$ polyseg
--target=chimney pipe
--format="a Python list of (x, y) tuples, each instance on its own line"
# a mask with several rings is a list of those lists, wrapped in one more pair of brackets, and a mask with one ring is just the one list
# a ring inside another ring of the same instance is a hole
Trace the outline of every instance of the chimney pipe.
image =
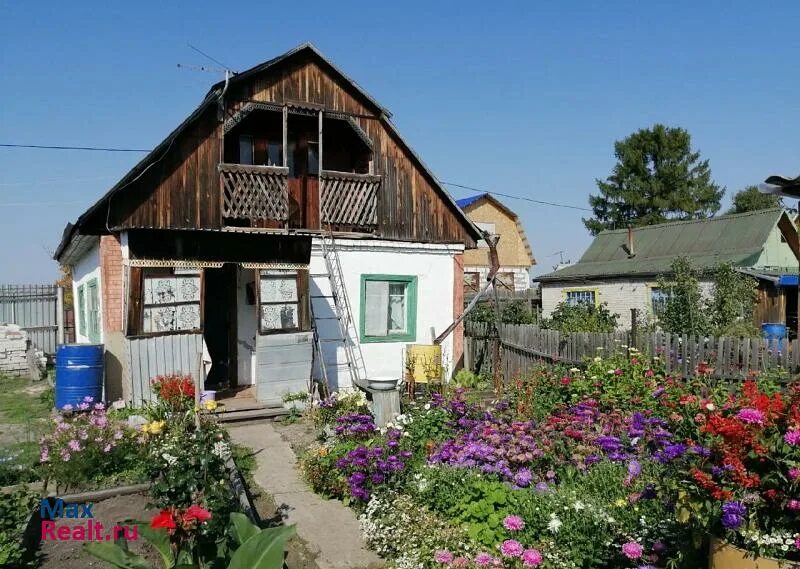
[(627, 245), (628, 253), (629, 257), (633, 257), (635, 254), (634, 247), (634, 243), (633, 228), (629, 224), (627, 235)]

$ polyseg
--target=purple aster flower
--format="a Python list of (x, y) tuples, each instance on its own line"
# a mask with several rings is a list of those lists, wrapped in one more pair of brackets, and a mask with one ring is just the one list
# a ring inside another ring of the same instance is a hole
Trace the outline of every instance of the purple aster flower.
[(437, 563), (447, 565), (453, 562), (454, 557), (453, 553), (447, 550), (437, 550), (434, 554), (434, 559)]
[(533, 477), (531, 471), (526, 468), (522, 468), (515, 474), (514, 479), (514, 483), (519, 487), (524, 488), (529, 486), (531, 482)]
[(791, 446), (795, 446), (800, 445), (800, 430), (796, 430), (794, 431), (790, 431), (785, 434), (784, 438), (785, 442)]
[(627, 558), (632, 559), (636, 559), (640, 558), (643, 554), (643, 550), (642, 546), (638, 542), (630, 541), (622, 545), (622, 552)]
[(536, 567), (542, 563), (543, 557), (541, 553), (536, 549), (527, 549), (521, 554), (522, 563), (524, 567)]
[(475, 565), (479, 567), (487, 567), (491, 565), (494, 560), (493, 556), (488, 553), (484, 552), (480, 552), (475, 556), (474, 561)]
[(504, 541), (500, 546), (500, 550), (503, 556), (508, 557), (520, 557), (524, 551), (524, 548), (521, 543), (513, 539), (509, 539)]
[(520, 516), (516, 515), (507, 515), (503, 520), (503, 524), (504, 528), (510, 531), (521, 531), (525, 526), (524, 520)]
[(550, 489), (547, 483), (545, 482), (540, 482), (535, 485), (535, 490), (540, 493), (549, 491)]
[(727, 529), (736, 529), (742, 525), (744, 521), (744, 517), (747, 513), (747, 508), (742, 503), (736, 502), (725, 502), (722, 507), (723, 514), (721, 519), (723, 526)]
[(764, 415), (760, 410), (753, 408), (742, 408), (737, 414), (737, 418), (743, 422), (751, 424), (755, 424), (762, 425), (765, 419)]

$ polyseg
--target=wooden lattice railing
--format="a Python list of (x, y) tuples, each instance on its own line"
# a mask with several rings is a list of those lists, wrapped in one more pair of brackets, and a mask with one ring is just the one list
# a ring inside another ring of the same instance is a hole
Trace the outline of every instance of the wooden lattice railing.
[(223, 218), (236, 219), (287, 221), (288, 216), (288, 168), (283, 167), (230, 164), (219, 164), (221, 176), (222, 210)]
[(371, 228), (378, 225), (378, 195), (381, 183), (381, 177), (376, 175), (347, 173), (330, 171), (322, 171), (320, 178), (320, 198), (322, 223), (355, 228)]

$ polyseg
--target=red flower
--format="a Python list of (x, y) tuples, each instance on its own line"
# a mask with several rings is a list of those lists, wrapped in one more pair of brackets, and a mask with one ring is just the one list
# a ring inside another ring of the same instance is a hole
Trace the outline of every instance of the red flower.
[(183, 519), (186, 521), (197, 521), (202, 523), (211, 519), (212, 515), (210, 512), (201, 507), (197, 505), (192, 505), (183, 513)]
[(155, 529), (162, 528), (172, 530), (176, 528), (176, 525), (172, 510), (162, 510), (161, 512), (152, 518), (150, 526)]

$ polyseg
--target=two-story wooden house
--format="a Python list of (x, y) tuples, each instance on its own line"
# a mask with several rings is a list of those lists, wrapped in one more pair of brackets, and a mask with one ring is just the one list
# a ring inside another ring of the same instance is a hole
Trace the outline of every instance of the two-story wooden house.
[[(204, 345), (212, 362), (209, 381), (256, 386), (261, 401), (277, 401), (282, 393), (307, 388), (315, 345), (321, 348), (312, 374), (335, 388), (350, 387), (354, 346), (361, 379), (402, 374), (402, 350), (407, 343), (429, 343), (463, 308), (463, 250), (475, 247), (481, 235), (394, 127), (389, 113), (310, 44), (306, 44), (213, 86), (199, 107), (121, 180), (65, 230), (54, 259), (73, 268), (79, 342), (104, 343), (106, 351), (107, 399), (123, 398), (134, 403), (149, 398), (149, 379), (160, 372), (200, 373)], [(462, 338), (460, 329), (442, 345), (446, 367), (461, 356)], [(341, 323), (352, 315), (350, 327)]]

